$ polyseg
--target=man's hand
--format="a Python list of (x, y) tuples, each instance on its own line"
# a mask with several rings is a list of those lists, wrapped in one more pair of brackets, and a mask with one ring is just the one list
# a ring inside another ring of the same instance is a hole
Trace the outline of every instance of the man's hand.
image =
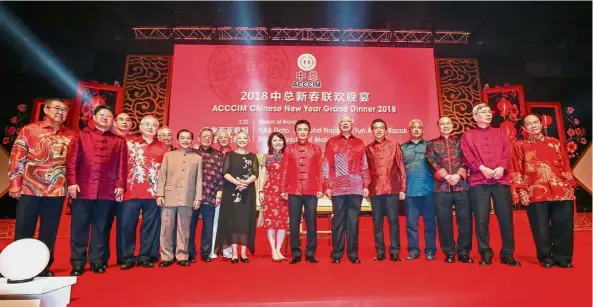
[(9, 191), (9, 196), (16, 199), (19, 199), (21, 195), (22, 189), (19, 187), (14, 187), (16, 188), (11, 188)]
[(482, 173), (486, 178), (486, 179), (490, 179), (493, 178), (494, 172), (493, 170), (487, 167), (481, 165), (480, 170)]
[(280, 196), (282, 199), (287, 200), (288, 200), (288, 194), (286, 193), (281, 193)]
[(453, 174), (455, 175), (452, 175), (449, 181), (449, 184), (453, 186), (457, 185), (459, 182), (461, 178), (461, 176), (457, 174)]
[(192, 206), (194, 210), (198, 210), (200, 208), (201, 202), (200, 200), (197, 200), (193, 202), (193, 206)]
[(116, 188), (114, 192), (116, 199), (117, 201), (117, 199), (122, 197), (124, 193), (124, 189), (122, 188)]
[(157, 206), (164, 206), (165, 202), (164, 197), (160, 196), (156, 199)]
[(332, 192), (331, 194), (331, 189), (327, 189), (325, 192), (325, 195), (329, 198), (331, 198)]
[(502, 167), (498, 167), (493, 170), (493, 177), (497, 180), (499, 180), (504, 174), (505, 169)]
[(363, 191), (363, 196), (364, 198), (368, 198), (369, 192), (370, 191), (366, 188), (364, 188)]
[(527, 192), (523, 190), (521, 190), (520, 193), (520, 203), (525, 206), (527, 206), (529, 203), (529, 197)]
[(215, 203), (215, 207), (218, 207), (221, 203), (221, 199), (223, 198), (219, 197), (216, 197)]
[(317, 192), (317, 198), (319, 199), (324, 197), (324, 193), (322, 192)]
[(69, 196), (73, 199), (76, 199), (77, 195), (77, 192), (81, 192), (80, 191), (79, 185), (77, 185), (75, 184), (68, 187), (68, 192)]
[(404, 192), (400, 192), (399, 195), (399, 199), (401, 200), (405, 200), (406, 196), (406, 193)]

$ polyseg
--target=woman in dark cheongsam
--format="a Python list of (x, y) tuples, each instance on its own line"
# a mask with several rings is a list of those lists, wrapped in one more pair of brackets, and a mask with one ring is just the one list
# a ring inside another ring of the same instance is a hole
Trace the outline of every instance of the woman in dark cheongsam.
[(240, 260), (245, 263), (249, 262), (246, 252), (248, 248), (253, 255), (255, 247), (256, 215), (256, 200), (255, 181), (257, 180), (259, 171), (259, 164), (256, 155), (247, 151), (246, 148), (249, 142), (247, 133), (243, 131), (236, 135), (237, 149), (227, 153), (224, 160), (223, 171), (225, 181), (222, 198), (216, 243), (217, 247), (222, 247), (230, 244), (232, 248), (232, 264), (238, 263), (240, 249)]

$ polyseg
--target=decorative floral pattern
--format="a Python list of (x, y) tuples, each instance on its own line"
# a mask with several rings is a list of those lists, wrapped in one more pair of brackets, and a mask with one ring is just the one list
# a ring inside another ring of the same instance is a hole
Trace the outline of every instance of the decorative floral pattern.
[(6, 146), (10, 146), (16, 140), (17, 136), (21, 129), (28, 121), (29, 115), (27, 111), (27, 105), (23, 104), (17, 105), (17, 114), (11, 117), (9, 121), (6, 125), (4, 133), (4, 137), (2, 139), (2, 144)]
[(566, 133), (568, 136), (567, 140), (566, 149), (569, 158), (572, 162), (579, 157), (581, 149), (587, 145), (588, 141), (586, 137), (586, 131), (584, 127), (580, 126), (580, 120), (575, 117), (575, 109), (569, 106), (565, 108), (565, 122), (567, 125), (566, 129)]

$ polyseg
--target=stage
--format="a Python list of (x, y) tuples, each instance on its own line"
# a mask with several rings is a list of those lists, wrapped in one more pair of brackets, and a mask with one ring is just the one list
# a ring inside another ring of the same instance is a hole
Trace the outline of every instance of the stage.
[[(574, 269), (543, 269), (537, 264), (533, 242), (525, 214), (521, 211), (515, 213), (516, 259), (524, 265), (518, 268), (501, 265), (496, 257), (493, 266), (481, 267), (477, 264), (446, 264), (440, 251), (436, 261), (417, 260), (397, 262), (373, 262), (374, 252), (371, 217), (361, 217), (360, 245), (361, 265), (350, 264), (345, 257), (340, 265), (330, 263), (330, 248), (328, 239), (320, 239), (318, 243), (318, 264), (303, 263), (296, 265), (272, 262), (265, 232), (258, 230), (255, 256), (250, 257), (251, 263), (231, 265), (228, 260), (217, 259), (210, 263), (197, 262), (188, 268), (177, 267), (145, 269), (137, 267), (128, 271), (122, 271), (112, 262), (106, 274), (99, 275), (86, 271), (73, 288), (71, 307), (146, 306), (411, 306), (591, 306), (592, 239), (590, 230), (575, 230)], [(69, 274), (69, 216), (63, 216), (56, 248), (56, 262), (52, 268), (58, 276)], [(491, 226), (491, 244), (496, 253), (501, 248), (496, 219), (493, 215)], [(590, 229), (591, 215), (578, 214), (577, 227)], [(402, 256), (407, 255), (405, 233), (402, 228)], [(319, 230), (327, 228), (327, 220), (319, 220)], [(475, 249), (471, 256), (477, 261), (479, 257)], [(9, 243), (10, 239), (0, 239), (2, 245)], [(400, 225), (405, 225), (405, 219), (401, 216)]]

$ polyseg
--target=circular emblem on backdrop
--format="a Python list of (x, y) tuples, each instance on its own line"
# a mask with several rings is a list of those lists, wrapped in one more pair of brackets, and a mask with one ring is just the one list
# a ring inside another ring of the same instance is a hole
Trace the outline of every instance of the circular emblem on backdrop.
[(314, 69), (316, 65), (316, 58), (311, 54), (306, 53), (299, 56), (298, 61), (297, 59), (297, 64), (300, 69), (304, 71), (310, 71)]

